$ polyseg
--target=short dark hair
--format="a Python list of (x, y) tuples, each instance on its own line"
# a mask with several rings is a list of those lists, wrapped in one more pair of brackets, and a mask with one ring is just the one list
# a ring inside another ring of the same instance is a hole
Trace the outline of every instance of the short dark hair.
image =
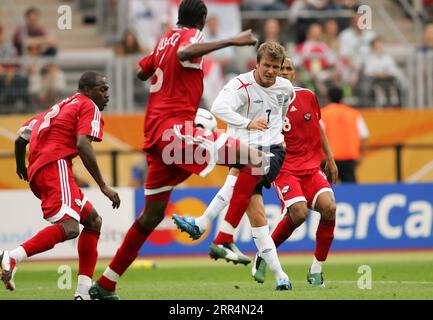
[(32, 7), (28, 8), (25, 12), (25, 17), (27, 17), (34, 13), (35, 13), (39, 14), (40, 12), (41, 11), (37, 8), (35, 7)]
[(98, 78), (104, 78), (105, 76), (96, 72), (92, 71), (88, 71), (84, 73), (83, 73), (79, 80), (78, 89), (81, 91), (88, 87), (92, 88), (98, 85)]
[(179, 6), (178, 15), (178, 20), (177, 24), (180, 25), (190, 27), (195, 27), (201, 20), (204, 15), (207, 15), (207, 8), (205, 4), (202, 0), (183, 0)]
[(343, 95), (343, 91), (341, 87), (333, 86), (328, 89), (328, 94), (327, 92), (328, 98), (332, 103), (339, 103), (342, 101)]

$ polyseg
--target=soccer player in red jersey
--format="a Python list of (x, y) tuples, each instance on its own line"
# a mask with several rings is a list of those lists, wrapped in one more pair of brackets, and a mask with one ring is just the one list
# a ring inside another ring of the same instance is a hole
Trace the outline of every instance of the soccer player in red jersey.
[[(112, 201), (113, 208), (119, 208), (120, 202), (118, 194), (105, 183), (99, 169), (91, 142), (102, 140), (104, 122), (101, 114), (109, 100), (107, 82), (105, 77), (94, 72), (85, 72), (79, 80), (79, 92), (55, 105), (47, 111), (26, 122), (20, 129), (15, 144), (15, 154), (18, 177), (29, 182), (32, 192), (40, 199), (44, 219), (52, 224), (12, 251), (2, 251), (0, 255), (2, 278), (8, 290), (15, 290), (14, 276), (17, 264), (34, 255), (51, 249), (57, 244), (78, 237), (78, 251), (79, 259), (78, 284), (75, 299), (90, 299), (89, 292), (98, 255), (97, 246), (102, 222), (101, 218), (77, 185), (72, 174), (72, 159), (79, 155), (87, 169), (99, 186), (102, 193)], [(29, 164), (26, 168), (26, 147), (29, 142)], [(80, 235), (79, 228), (80, 222), (84, 227)]]
[[(284, 162), (279, 174), (273, 184), (276, 189), (282, 203), (285, 214), (272, 234), (273, 241), (277, 247), (290, 237), (294, 230), (306, 220), (308, 213), (308, 208), (319, 212), (321, 217), (316, 234), (316, 247), (312, 265), (307, 276), (308, 282), (316, 287), (324, 287), (322, 264), (326, 259), (333, 240), (334, 233), (336, 205), (333, 191), (326, 177), (330, 171), (333, 183), (337, 183), (338, 171), (323, 128), (320, 123), (320, 108), (317, 98), (313, 92), (307, 89), (295, 87), (294, 96), (289, 108), (283, 129), (286, 146), (286, 154)], [(259, 282), (263, 282), (266, 264), (262, 258), (256, 255), (252, 271), (254, 278)], [(282, 68), (281, 76), (293, 81), (295, 75), (295, 69), (292, 61), (287, 57)], [(322, 149), (326, 157), (325, 175), (320, 168), (322, 157)]]
[(242, 145), (238, 140), (217, 132), (207, 137), (204, 131), (193, 126), (194, 121), (203, 90), (203, 55), (228, 46), (256, 45), (257, 39), (248, 30), (230, 39), (205, 43), (202, 32), (207, 17), (207, 8), (202, 0), (183, 0), (179, 6), (177, 27), (171, 30), (163, 36), (151, 53), (140, 61), (139, 79), (143, 81), (151, 78), (150, 96), (146, 111), (144, 130), (145, 139), (143, 149), (147, 156), (148, 170), (145, 186), (145, 208), (128, 232), (121, 246), (105, 271), (89, 291), (92, 299), (118, 299), (115, 289), (118, 280), (136, 258), (139, 250), (148, 237), (163, 219), (171, 192), (175, 186), (189, 177), (192, 173), (204, 176), (212, 170), (216, 164), (229, 165), (240, 165), (240, 174), (238, 180), (243, 188), (236, 194), (237, 198), (235, 206), (246, 209), (255, 186), (261, 175), (253, 175), (253, 167), (264, 173), (267, 161), (262, 152)]

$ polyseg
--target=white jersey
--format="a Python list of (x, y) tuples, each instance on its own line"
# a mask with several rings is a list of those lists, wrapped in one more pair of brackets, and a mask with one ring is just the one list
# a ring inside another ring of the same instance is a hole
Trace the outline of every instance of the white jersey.
[[(259, 85), (254, 78), (254, 70), (238, 76), (227, 83), (214, 102), (211, 111), (228, 125), (228, 134), (237, 138), (243, 143), (257, 147), (260, 146), (268, 146), (282, 143), (284, 140), (282, 133), (282, 128), (290, 102), (290, 98), (293, 93), (293, 87), (290, 81), (281, 77), (277, 77), (274, 85), (266, 88)], [(253, 130), (248, 130), (247, 127), (251, 121), (261, 118), (268, 121), (268, 129), (265, 131)]]

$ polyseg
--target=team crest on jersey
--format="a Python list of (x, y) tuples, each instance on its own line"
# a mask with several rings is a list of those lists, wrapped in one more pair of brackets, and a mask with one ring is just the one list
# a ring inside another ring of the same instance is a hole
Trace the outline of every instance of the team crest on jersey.
[(284, 187), (283, 188), (281, 191), (282, 195), (283, 195), (287, 194), (290, 190), (290, 186), (288, 185)]
[(94, 119), (91, 123), (92, 129), (98, 132), (99, 132), (100, 127), (99, 125), (99, 121), (95, 120)]
[(307, 112), (309, 113), (304, 114), (304, 117), (305, 121), (310, 121), (312, 116), (311, 117), (311, 113)]
[(284, 95), (282, 94), (278, 94), (280, 95), (277, 95), (278, 104), (281, 106), (283, 105), (284, 101)]

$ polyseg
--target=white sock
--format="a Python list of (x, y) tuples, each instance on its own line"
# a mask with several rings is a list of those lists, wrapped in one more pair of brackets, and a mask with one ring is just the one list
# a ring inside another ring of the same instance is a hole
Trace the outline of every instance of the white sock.
[(23, 247), (21, 246), (20, 246), (15, 249), (11, 251), (9, 251), (9, 256), (15, 260), (17, 264), (18, 264), (27, 259), (27, 255)]
[(77, 285), (76, 294), (83, 295), (89, 295), (89, 290), (92, 285), (92, 280), (90, 277), (83, 275), (78, 275), (78, 281)]
[(264, 259), (277, 280), (284, 279), (288, 279), (288, 277), (282, 269), (280, 262), (278, 258), (277, 251), (274, 243), (270, 234), (268, 225), (256, 228), (252, 228), (252, 235), (260, 256)]
[(108, 267), (107, 267), (103, 274), (105, 277), (114, 282), (117, 282), (120, 276), (110, 268)]
[(204, 232), (209, 226), (212, 222), (224, 209), (230, 202), (233, 193), (233, 189), (235, 184), (237, 180), (237, 177), (232, 175), (228, 175), (224, 184), (213, 199), (209, 205), (204, 213), (199, 217), (195, 219), (195, 223), (199, 228), (201, 232)]
[(313, 259), (313, 262), (310, 269), (310, 273), (321, 273), (322, 271), (322, 264), (323, 262), (317, 260), (315, 256)]

